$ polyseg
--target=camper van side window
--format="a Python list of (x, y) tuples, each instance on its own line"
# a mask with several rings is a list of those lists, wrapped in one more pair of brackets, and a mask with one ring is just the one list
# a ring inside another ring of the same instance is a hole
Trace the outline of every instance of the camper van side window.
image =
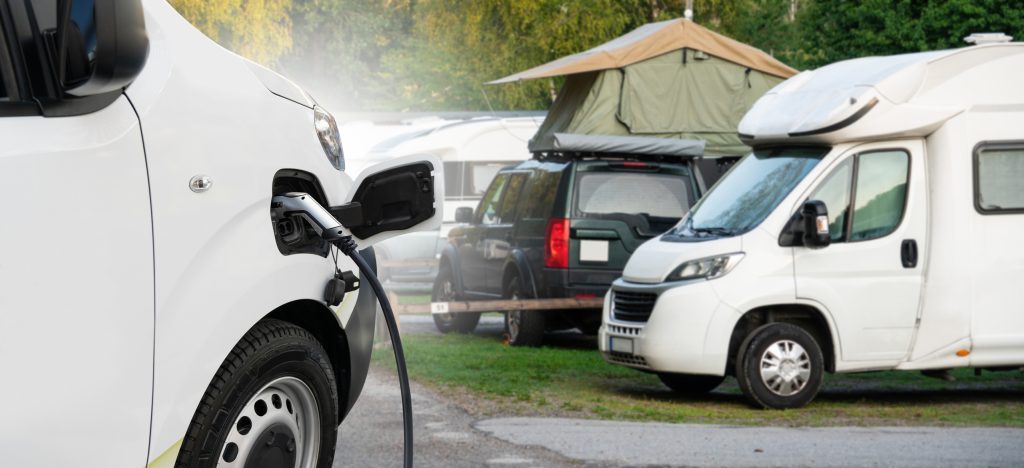
[(1024, 183), (1024, 142), (1011, 145), (999, 144), (984, 144), (979, 146), (974, 155), (975, 201), (976, 209), (982, 214), (1024, 213), (1024, 192), (1021, 188)]
[(909, 169), (909, 156), (906, 152), (891, 150), (860, 154), (857, 159), (854, 199), (854, 208), (848, 241), (864, 241), (884, 237), (896, 230), (902, 219), (905, 207)]
[(829, 227), (831, 242), (835, 243), (844, 241), (847, 228), (850, 200), (853, 157), (845, 161), (836, 169), (827, 178), (808, 199), (823, 201), (828, 209), (829, 219)]

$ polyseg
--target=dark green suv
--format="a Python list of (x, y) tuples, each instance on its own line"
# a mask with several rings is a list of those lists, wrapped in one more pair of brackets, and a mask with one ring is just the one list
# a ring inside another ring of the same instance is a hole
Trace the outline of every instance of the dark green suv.
[[(613, 281), (619, 277), (630, 255), (640, 244), (674, 226), (703, 192), (694, 158), (563, 154), (544, 155), (501, 170), (492, 182), (476, 209), (460, 208), (456, 213), (456, 223), (464, 223), (450, 230), (449, 243), (443, 251), (432, 301), (603, 297)], [(508, 311), (505, 315), (506, 330), (513, 345), (540, 345), (545, 331), (576, 328), (591, 335), (600, 327), (600, 309), (590, 310), (548, 310)], [(443, 332), (470, 332), (478, 325), (479, 313), (434, 314), (435, 325)]]

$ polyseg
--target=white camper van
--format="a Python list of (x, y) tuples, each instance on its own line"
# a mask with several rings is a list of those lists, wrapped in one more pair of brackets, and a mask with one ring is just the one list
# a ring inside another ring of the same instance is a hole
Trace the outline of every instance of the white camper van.
[[(8, 404), (0, 421), (0, 465), (16, 467), (256, 466), (264, 459), (298, 467), (331, 466), (339, 426), (360, 394), (368, 367), (374, 329), (375, 299), (370, 288), (356, 289), (355, 266), (348, 258), (331, 259), (331, 247), (298, 218), (275, 213), (271, 199), (288, 192), (306, 192), (326, 207), (363, 207), (362, 217), (379, 219), (368, 206), (380, 208), (396, 175), (430, 184), (430, 171), (402, 172), (412, 160), (399, 160), (366, 172), (354, 183), (346, 173), (334, 118), (291, 82), (214, 44), (162, 0), (0, 0), (0, 192), (7, 206), (0, 230), (0, 396)], [(424, 185), (430, 216), (419, 226), (430, 229), (439, 223), (440, 191)], [(356, 236), (361, 249), (396, 233), (387, 222)], [(325, 294), (325, 286), (340, 277), (348, 294)]]
[(943, 51), (848, 60), (794, 76), (763, 96), (742, 120), (738, 130), (753, 150), (721, 179), (673, 230), (639, 247), (606, 298), (599, 345), (607, 361), (657, 373), (668, 386), (684, 393), (714, 389), (726, 375), (736, 375), (742, 390), (756, 406), (779, 408), (808, 404), (820, 388), (823, 373), (899, 369), (935, 372), (962, 367), (1014, 371), (1024, 366), (1024, 247), (1024, 85), (1024, 43), (996, 43)]
[(397, 157), (413, 157), (417, 155), (432, 155), (442, 160), (445, 176), (443, 224), (439, 230), (415, 232), (381, 243), (374, 248), (381, 263), (381, 276), (392, 289), (421, 290), (429, 291), (437, 274), (438, 260), (443, 249), (448, 243), (448, 233), (455, 224), (455, 211), (461, 207), (474, 208), (500, 169), (531, 158), (526, 145), (543, 121), (543, 115), (527, 117), (482, 117), (445, 123), (439, 126), (405, 133), (381, 142), (373, 148), (360, 163), (370, 163), (387, 161)]

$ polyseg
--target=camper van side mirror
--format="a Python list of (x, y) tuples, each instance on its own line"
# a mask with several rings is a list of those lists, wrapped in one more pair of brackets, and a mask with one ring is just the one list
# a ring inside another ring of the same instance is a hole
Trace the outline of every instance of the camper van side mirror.
[(149, 46), (145, 25), (141, 0), (58, 0), (58, 19), (57, 28), (46, 32), (52, 62), (62, 89), (69, 94), (80, 97), (98, 95), (116, 91), (128, 86), (142, 70), (148, 54)]
[[(432, 218), (435, 213), (434, 179), (432, 175), (433, 165), (425, 160), (384, 170), (366, 177), (359, 185), (349, 205), (359, 207), (358, 224), (353, 227), (348, 225), (355, 236), (361, 239), (366, 239), (381, 232), (406, 230)], [(344, 213), (337, 213), (336, 217), (345, 225)]]
[(826, 204), (819, 200), (807, 200), (801, 208), (801, 216), (803, 223), (803, 245), (809, 248), (823, 248), (830, 244), (831, 238), (829, 227), (829, 219)]
[(473, 208), (467, 207), (457, 207), (455, 214), (455, 223), (471, 223), (473, 218), (474, 211)]

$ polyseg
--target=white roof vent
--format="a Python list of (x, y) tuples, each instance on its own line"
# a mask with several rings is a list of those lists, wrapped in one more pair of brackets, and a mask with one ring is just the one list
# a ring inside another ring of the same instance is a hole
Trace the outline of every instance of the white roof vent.
[(974, 33), (964, 38), (964, 41), (971, 44), (978, 45), (998, 43), (1008, 43), (1013, 39), (1012, 37), (1000, 32), (996, 32), (994, 33)]

